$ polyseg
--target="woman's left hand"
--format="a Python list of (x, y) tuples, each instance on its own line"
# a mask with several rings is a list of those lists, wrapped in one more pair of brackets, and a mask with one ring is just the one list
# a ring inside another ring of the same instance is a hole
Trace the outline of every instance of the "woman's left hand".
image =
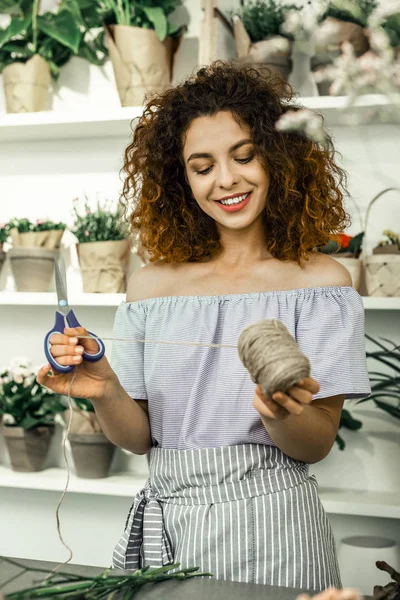
[(279, 391), (274, 393), (271, 398), (266, 396), (261, 390), (259, 386), (256, 387), (253, 405), (263, 418), (264, 417), (270, 420), (283, 420), (287, 418), (291, 415), (300, 415), (303, 411), (305, 406), (311, 403), (313, 395), (319, 391), (320, 387), (317, 381), (310, 376), (299, 381), (296, 385), (292, 387), (285, 393)]

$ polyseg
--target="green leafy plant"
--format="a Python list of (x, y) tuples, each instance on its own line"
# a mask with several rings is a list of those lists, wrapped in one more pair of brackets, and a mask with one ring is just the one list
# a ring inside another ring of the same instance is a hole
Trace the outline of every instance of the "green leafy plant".
[(398, 234), (391, 230), (387, 229), (382, 232), (387, 238), (386, 240), (379, 241), (378, 246), (384, 246), (393, 245), (397, 246), (400, 251), (400, 234)]
[[(20, 564), (16, 561), (5, 557), (0, 557), (0, 559), (20, 569), (12, 578), (13, 581), (27, 572), (43, 573), (47, 575), (41, 582), (27, 588), (7, 594), (4, 600), (23, 600), (47, 597), (64, 599), (91, 599), (104, 600), (118, 597), (124, 600), (131, 600), (142, 587), (149, 583), (158, 583), (168, 580), (185, 580), (201, 576), (211, 576), (212, 574), (198, 572), (198, 566), (170, 572), (180, 566), (179, 563), (171, 564), (158, 568), (145, 567), (128, 574), (119, 575), (109, 569), (96, 576), (90, 577), (74, 573), (72, 569), (68, 572), (58, 571), (51, 574), (45, 569), (30, 567)], [(7, 586), (7, 581), (3, 586)]]
[(351, 22), (359, 25), (362, 27), (366, 27), (369, 18), (373, 11), (378, 5), (378, 0), (331, 0), (326, 10), (322, 15), (321, 20), (330, 17), (343, 21)]
[(54, 222), (50, 220), (46, 219), (38, 219), (35, 223), (26, 218), (18, 219), (13, 219), (5, 226), (7, 231), (10, 231), (10, 229), (16, 228), (19, 233), (36, 232), (40, 231), (59, 230), (66, 230), (66, 224), (62, 222)]
[(9, 234), (9, 230), (7, 224), (5, 223), (0, 223), (0, 244), (2, 244), (6, 242), (8, 238)]
[[(106, 58), (103, 47), (95, 37), (95, 41), (88, 36), (83, 19), (77, 19), (79, 0), (75, 0), (74, 10), (69, 2), (62, 3), (56, 13), (46, 12), (39, 14), (39, 0), (17, 0), (12, 7), (7, 3), (11, 17), (8, 26), (0, 29), (0, 72), (7, 66), (15, 62), (25, 63), (35, 55), (39, 55), (48, 63), (52, 77), (57, 80), (61, 67), (74, 55), (81, 56), (96, 64), (102, 64)], [(103, 50), (102, 56), (98, 56), (98, 50)]]
[(74, 397), (73, 399), (79, 409), (84, 412), (95, 412), (93, 405), (89, 400), (80, 398), (76, 398)]
[(79, 243), (99, 241), (114, 241), (126, 239), (128, 235), (128, 224), (122, 220), (122, 211), (119, 207), (116, 209), (112, 209), (107, 201), (102, 205), (98, 201), (96, 210), (92, 211), (86, 197), (84, 205), (84, 210), (83, 215), (79, 213), (77, 205), (77, 199), (75, 200), (73, 209), (75, 220), (72, 231), (78, 239)]
[(185, 26), (173, 24), (169, 19), (169, 16), (176, 8), (182, 4), (182, 0), (93, 0), (86, 12), (87, 17), (100, 19), (106, 25), (116, 24), (132, 26), (154, 30), (162, 42), (167, 36), (178, 37), (183, 33)]
[(362, 243), (364, 235), (364, 231), (355, 236), (351, 236), (344, 234), (340, 234), (338, 241), (331, 240), (324, 246), (320, 250), (321, 252), (326, 254), (345, 253), (351, 253), (356, 259), (360, 256), (362, 249)]
[(247, 3), (238, 11), (232, 14), (239, 16), (250, 38), (253, 43), (261, 41), (272, 36), (281, 36), (293, 39), (293, 35), (282, 30), (282, 26), (285, 22), (285, 15), (290, 11), (299, 9), (294, 5), (285, 5), (279, 0), (252, 0)]
[[(366, 398), (358, 401), (357, 404), (363, 403), (369, 401), (373, 401), (377, 407), (396, 419), (400, 419), (400, 346), (385, 338), (379, 338), (379, 342), (367, 334), (364, 334), (366, 338), (378, 347), (378, 350), (366, 352), (366, 357), (374, 360), (388, 367), (392, 370), (391, 374), (384, 372), (370, 371), (369, 376), (371, 387), (371, 394)], [(348, 410), (343, 409), (341, 417), (339, 429), (343, 427), (352, 430), (359, 430), (362, 426), (362, 422), (352, 417)], [(341, 436), (337, 434), (336, 441), (342, 451), (345, 447), (345, 443)]]
[(395, 49), (400, 48), (400, 11), (391, 15), (382, 23), (382, 27), (389, 39), (390, 45)]
[(48, 425), (53, 425), (55, 415), (65, 410), (65, 406), (61, 400), (61, 396), (36, 383), (36, 371), (32, 369), (32, 363), (28, 358), (20, 357), (12, 360), (9, 366), (0, 368), (0, 415), (7, 415), (11, 417), (9, 425), (22, 427), (24, 429), (29, 430), (39, 426)]

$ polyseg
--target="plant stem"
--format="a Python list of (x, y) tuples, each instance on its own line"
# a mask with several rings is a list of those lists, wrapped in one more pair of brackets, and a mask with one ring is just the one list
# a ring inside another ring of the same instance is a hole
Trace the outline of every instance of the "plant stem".
[(33, 2), (32, 15), (32, 20), (33, 42), (33, 49), (35, 55), (37, 52), (37, 39), (38, 35), (37, 24), (37, 19), (40, 7), (40, 0), (34, 0)]

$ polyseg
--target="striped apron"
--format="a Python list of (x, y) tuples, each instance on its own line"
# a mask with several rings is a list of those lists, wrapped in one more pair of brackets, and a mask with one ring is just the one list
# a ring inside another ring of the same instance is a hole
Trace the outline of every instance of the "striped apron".
[(308, 464), (291, 459), (276, 447), (253, 444), (189, 450), (153, 448), (150, 455), (150, 477), (145, 487), (137, 495), (130, 509), (123, 536), (113, 552), (113, 567), (134, 570), (146, 565), (156, 567), (178, 561), (182, 568), (196, 566), (202, 571), (212, 573), (215, 578), (233, 581), (259, 583), (320, 591), (330, 586), (342, 588), (332, 531), (318, 495), (316, 478), (309, 475)]

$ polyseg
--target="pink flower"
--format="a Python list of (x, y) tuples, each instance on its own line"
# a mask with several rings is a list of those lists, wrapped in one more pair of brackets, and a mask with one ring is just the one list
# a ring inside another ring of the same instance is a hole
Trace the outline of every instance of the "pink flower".
[(89, 236), (89, 231), (87, 230), (85, 230), (85, 236), (89, 237), (87, 236)]
[(36, 221), (36, 225), (40, 225), (44, 223), (44, 220), (42, 219), (37, 219)]

